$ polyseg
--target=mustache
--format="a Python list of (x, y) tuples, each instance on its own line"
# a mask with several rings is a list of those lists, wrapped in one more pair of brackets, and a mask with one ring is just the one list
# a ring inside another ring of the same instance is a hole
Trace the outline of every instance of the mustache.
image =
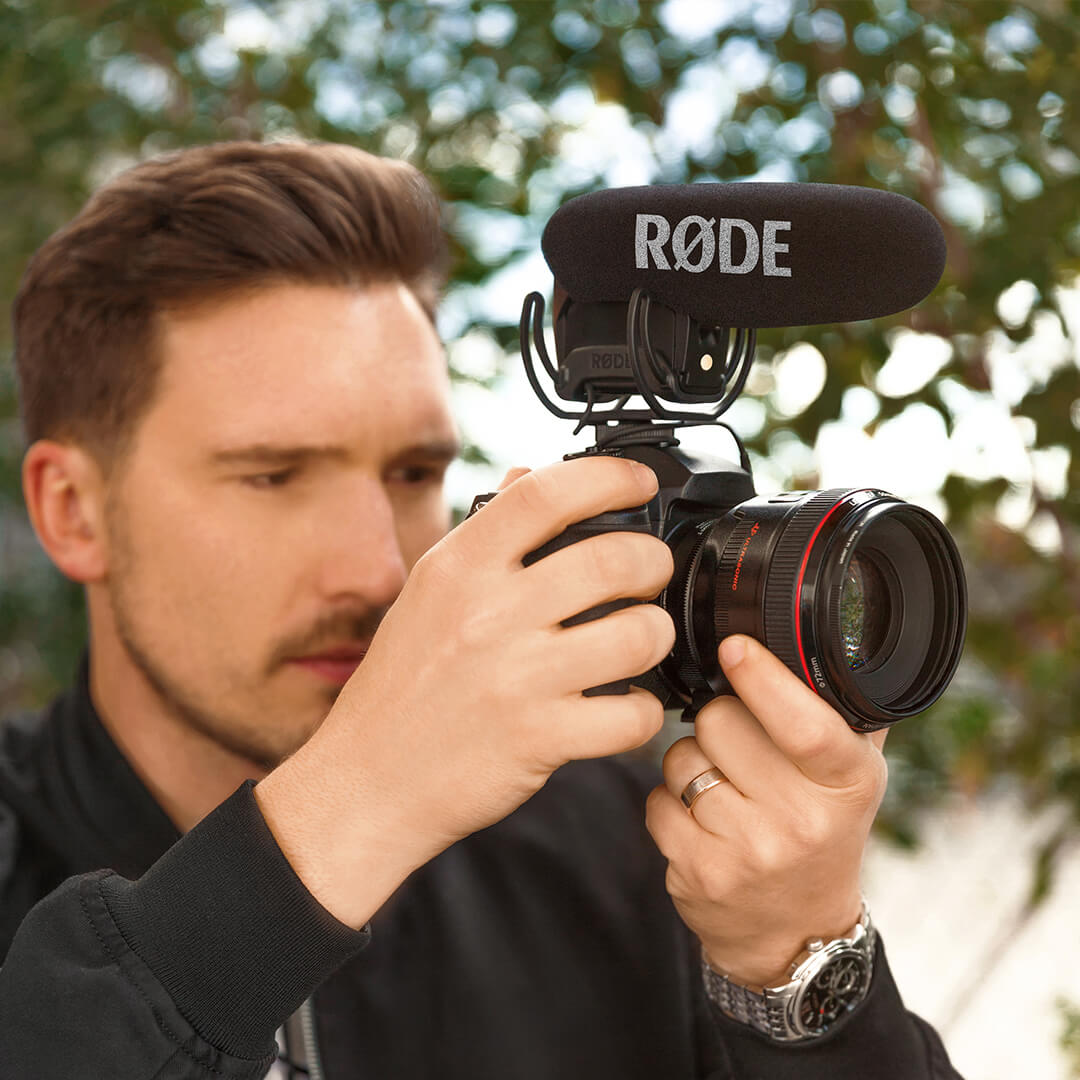
[(339, 612), (328, 614), (302, 635), (286, 639), (276, 651), (274, 659), (274, 667), (297, 656), (315, 653), (324, 648), (332, 648), (343, 643), (372, 638), (389, 610), (387, 606), (376, 609), (368, 609), (362, 612)]

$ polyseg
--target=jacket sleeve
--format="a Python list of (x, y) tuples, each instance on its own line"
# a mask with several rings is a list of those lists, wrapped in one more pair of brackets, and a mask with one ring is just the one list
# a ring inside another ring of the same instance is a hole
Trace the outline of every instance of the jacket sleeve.
[(812, 1042), (795, 1045), (780, 1044), (723, 1014), (706, 996), (699, 969), (694, 970), (699, 989), (698, 1004), (699, 1021), (705, 1028), (702, 1051), (708, 1080), (749, 1080), (760, 1077), (778, 1080), (963, 1080), (952, 1066), (937, 1032), (926, 1022), (905, 1009), (887, 963), (883, 943), (878, 935), (871, 987), (866, 997), (840, 1027)]
[(76, 1076), (107, 1076), (114, 1080), (252, 1080), (268, 1073), (275, 1056), (274, 1032), (328, 976), (368, 942), (369, 928), (357, 931), (339, 922), (314, 899), (285, 858), (259, 811), (249, 779), (133, 883), (106, 869), (70, 878), (32, 908), (18, 929), (0, 973), (0, 1076), (5, 1080), (68, 1080)]

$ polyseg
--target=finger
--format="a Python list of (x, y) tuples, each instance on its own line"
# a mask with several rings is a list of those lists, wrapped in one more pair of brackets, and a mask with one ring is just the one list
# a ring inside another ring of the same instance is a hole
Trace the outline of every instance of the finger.
[[(705, 754), (695, 737), (688, 736), (675, 741), (665, 753), (662, 764), (663, 773), (668, 790), (686, 806), (684, 798), (689, 785), (698, 778), (709, 777), (709, 783), (713, 785), (691, 794), (692, 806), (687, 809), (693, 809), (703, 804), (721, 784), (730, 784), (731, 780), (717, 764)], [(718, 772), (721, 776), (709, 776)]]
[(743, 795), (756, 800), (772, 800), (778, 791), (789, 791), (797, 784), (807, 784), (807, 779), (776, 744), (758, 720), (738, 698), (725, 695), (714, 699), (700, 710), (695, 722), (695, 736), (702, 753), (720, 769)]
[(552, 631), (555, 640), (549, 654), (558, 660), (553, 664), (550, 676), (555, 692), (570, 693), (642, 674), (657, 664), (670, 652), (675, 640), (674, 624), (666, 611), (654, 604), (639, 604), (616, 611), (596, 620), (570, 627), (558, 627)]
[[(706, 832), (693, 814), (689, 814), (679, 798), (671, 793), (665, 783), (652, 790), (646, 802), (646, 826), (658, 849), (665, 858), (676, 864), (682, 861), (691, 861), (700, 850)], [(708, 791), (708, 797), (716, 796), (717, 802), (730, 797), (739, 798), (729, 783)]]
[(561, 533), (570, 525), (603, 512), (640, 506), (657, 492), (657, 479), (652, 470), (625, 459), (597, 453), (590, 457), (563, 461), (528, 472), (500, 492), (479, 511), (458, 525), (444, 540), (455, 546), (470, 545), (469, 562), (493, 561), (514, 567), (526, 555)]
[[(688, 784), (695, 778), (715, 767), (715, 763), (705, 755), (694, 736), (686, 736), (675, 741), (665, 753), (662, 764), (665, 783), (672, 795), (680, 799)], [(706, 791), (697, 797), (697, 801), (704, 799), (710, 792)]]
[(663, 705), (651, 691), (632, 686), (626, 695), (606, 695), (588, 698), (578, 697), (570, 701), (567, 707), (559, 710), (552, 732), (559, 748), (558, 762), (607, 756), (626, 752), (641, 746), (661, 730), (664, 720)]
[[(686, 737), (673, 743), (664, 756), (663, 769), (666, 787), (684, 809), (688, 809), (699, 826), (710, 832), (721, 833), (745, 798), (722, 767), (705, 753), (696, 737)], [(694, 797), (691, 807), (687, 808), (682, 796), (693, 780), (712, 769), (718, 768), (725, 778)]]
[(531, 469), (524, 467), (511, 467), (506, 474), (496, 490), (501, 491), (518, 479), (531, 471)]
[(747, 635), (733, 635), (720, 644), (719, 657), (725, 674), (736, 693), (778, 748), (811, 780), (826, 786), (845, 787), (859, 780), (873, 745), (851, 730), (840, 715), (760, 643)]
[(528, 605), (540, 625), (553, 625), (598, 605), (620, 598), (654, 599), (669, 582), (674, 566), (671, 550), (666, 543), (653, 536), (618, 531), (590, 537), (554, 552), (526, 568), (518, 580), (529, 590)]

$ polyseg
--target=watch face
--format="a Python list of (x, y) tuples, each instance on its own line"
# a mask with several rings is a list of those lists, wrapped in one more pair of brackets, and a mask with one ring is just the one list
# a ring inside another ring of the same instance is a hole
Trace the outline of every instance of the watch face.
[(866, 957), (855, 950), (846, 950), (831, 958), (809, 981), (801, 994), (797, 1009), (798, 1023), (804, 1034), (822, 1034), (865, 997), (870, 981), (870, 966)]

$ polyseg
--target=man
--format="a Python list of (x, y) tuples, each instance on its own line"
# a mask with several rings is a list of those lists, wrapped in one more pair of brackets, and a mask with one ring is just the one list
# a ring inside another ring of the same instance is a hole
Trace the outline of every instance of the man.
[[(663, 785), (642, 766), (609, 759), (650, 739), (663, 718), (649, 693), (584, 698), (584, 688), (645, 672), (671, 650), (675, 629), (660, 606), (639, 604), (589, 624), (563, 628), (561, 620), (612, 598), (656, 598), (673, 570), (662, 541), (624, 532), (588, 539), (525, 568), (520, 558), (578, 519), (644, 502), (657, 490), (651, 471), (608, 457), (514, 471), (486, 509), (450, 532), (440, 481), (457, 448), (445, 362), (432, 322), (443, 257), (437, 200), (416, 171), (342, 146), (228, 143), (142, 163), (107, 185), (31, 261), (15, 304), (16, 360), (27, 445), (22, 479), (32, 526), (57, 568), (86, 587), (89, 640), (74, 686), (41, 715), (10, 722), (0, 763), (0, 866), (6, 959), (0, 973), (0, 1069), (5, 1077), (260, 1077), (273, 1065), (275, 1031), (313, 1075), (331, 1077), (955, 1077), (935, 1033), (904, 1010), (859, 902), (861, 850), (886, 782), (879, 737), (862, 738), (755, 641), (730, 638), (721, 657), (740, 699), (717, 699), (665, 757)], [(828, 1033), (787, 1040), (760, 1004), (812, 938), (856, 941), (873, 963), (873, 981), (840, 986), (810, 1021), (837, 1020)]]

